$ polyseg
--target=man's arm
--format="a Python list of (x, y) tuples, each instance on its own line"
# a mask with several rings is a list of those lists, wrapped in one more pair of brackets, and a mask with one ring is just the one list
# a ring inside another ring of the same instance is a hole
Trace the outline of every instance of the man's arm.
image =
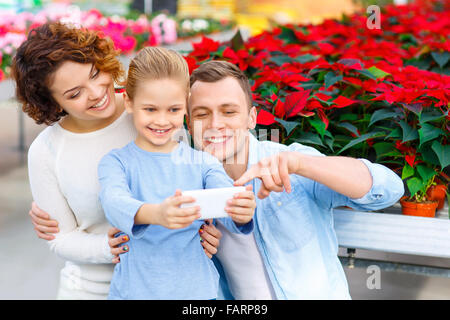
[(296, 174), (311, 179), (328, 187), (333, 190), (351, 198), (359, 198), (365, 195), (369, 191), (372, 186), (372, 178), (369, 170), (365, 164), (359, 160), (347, 157), (341, 157), (329, 156), (331, 157), (306, 155), (295, 151), (285, 151), (263, 159), (254, 165), (237, 180), (235, 181), (235, 185), (242, 185), (255, 178), (260, 178), (263, 182), (258, 194), (259, 198), (266, 198), (271, 191), (280, 192), (284, 189), (288, 192), (293, 191), (288, 174)]
[(261, 160), (235, 181), (235, 185), (242, 185), (256, 177), (261, 179), (262, 183), (258, 195), (260, 199), (267, 197), (271, 191), (280, 192), (284, 190), (291, 193), (292, 189), (289, 174), (294, 174), (308, 178), (303, 182), (309, 185), (308, 180), (312, 183), (311, 187), (307, 187), (314, 197), (328, 207), (334, 207), (346, 205), (365, 210), (374, 210), (383, 208), (393, 204), (403, 195), (404, 191), (402, 180), (394, 172), (382, 165), (373, 163), (364, 159), (357, 159), (346, 157), (324, 156), (312, 148), (313, 152), (306, 147), (294, 143), (290, 148), (295, 149), (302, 149), (306, 152), (292, 151), (282, 152)]

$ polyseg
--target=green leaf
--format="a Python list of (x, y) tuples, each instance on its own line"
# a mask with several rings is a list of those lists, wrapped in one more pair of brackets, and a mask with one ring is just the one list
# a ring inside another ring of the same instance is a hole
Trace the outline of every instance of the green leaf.
[(339, 121), (354, 121), (358, 119), (358, 115), (351, 113), (344, 113), (339, 116)]
[(322, 86), (322, 84), (314, 82), (304, 82), (299, 85), (306, 90), (313, 89), (311, 90), (318, 89)]
[(438, 120), (446, 116), (444, 114), (435, 112), (423, 112), (419, 114), (419, 123), (422, 125), (427, 122), (430, 122)]
[(367, 70), (377, 79), (383, 78), (391, 74), (389, 73), (388, 73), (374, 66), (373, 66), (368, 69)]
[(287, 133), (287, 135), (291, 135), (289, 134), (301, 123), (294, 121), (286, 121), (282, 119), (275, 117), (275, 120), (283, 126)]
[(371, 79), (376, 80), (376, 78), (371, 72), (366, 69), (362, 69), (360, 70), (355, 70), (356, 72), (361, 74)]
[(437, 156), (442, 170), (447, 167), (450, 163), (450, 145), (441, 145), (438, 141), (434, 141), (431, 147)]
[(308, 118), (308, 120), (311, 125), (320, 135), (322, 139), (325, 133), (325, 125), (321, 120), (313, 119)]
[(343, 122), (336, 125), (339, 127), (341, 127), (346, 129), (351, 132), (357, 136), (360, 136), (359, 132), (358, 134), (358, 129), (353, 125), (351, 123), (345, 122)]
[(407, 186), (410, 192), (411, 196), (415, 195), (417, 192), (421, 190), (424, 184), (424, 182), (420, 179), (416, 177), (410, 178), (412, 179), (407, 180)]
[(281, 30), (282, 30), (278, 38), (283, 40), (285, 43), (286, 44), (295, 44), (299, 42), (299, 41), (295, 34), (294, 30), (285, 26), (280, 26)]
[(429, 145), (425, 146), (427, 147), (422, 146), (417, 149), (417, 150), (421, 155), (422, 158), (424, 162), (437, 166), (440, 166), (440, 163), (438, 158), (435, 152), (431, 149)]
[(374, 150), (375, 148), (376, 156), (376, 161), (377, 161), (382, 158), (391, 156), (394, 157), (398, 157), (402, 155), (398, 150), (394, 148), (392, 143), (384, 142), (378, 142), (373, 145)]
[(409, 164), (405, 164), (405, 165), (402, 170), (402, 174), (401, 176), (402, 180), (404, 180), (412, 176), (413, 176), (415, 171), (413, 167), (412, 168)]
[(418, 43), (417, 39), (411, 34), (402, 34), (399, 36), (399, 40), (403, 42), (410, 42), (414, 44), (415, 45), (419, 44)]
[(341, 75), (336, 76), (334, 72), (328, 72), (325, 76), (325, 88), (327, 89), (331, 86), (340, 81), (343, 79), (343, 76)]
[(334, 141), (334, 137), (330, 137), (326, 136), (324, 138), (325, 145), (326, 144), (333, 153), (334, 151), (334, 146), (333, 148)]
[(378, 109), (380, 110), (376, 110), (372, 115), (369, 123), (369, 127), (374, 123), (378, 121), (386, 119), (395, 117), (397, 115), (396, 113), (386, 109)]
[(294, 141), (296, 141), (300, 143), (312, 144), (317, 145), (324, 147), (324, 146), (319, 136), (318, 135), (311, 132), (306, 132), (303, 134), (298, 138), (294, 139)]
[(442, 134), (444, 134), (444, 132), (440, 129), (435, 127), (435, 126), (425, 123), (424, 123), (420, 129), (418, 130), (420, 143), (419, 146), (421, 146), (425, 143), (438, 137)]
[(237, 51), (245, 48), (244, 43), (244, 41), (239, 28), (231, 40), (231, 48), (235, 51)]
[(351, 147), (367, 140), (371, 138), (378, 137), (383, 135), (383, 133), (379, 132), (371, 132), (362, 135), (359, 137), (351, 141), (340, 150), (337, 154), (339, 154)]
[(315, 56), (314, 56), (310, 54), (306, 54), (304, 55), (299, 56), (295, 58), (294, 57), (294, 61), (301, 63), (305, 63), (309, 62), (314, 61), (319, 57)]
[(441, 69), (446, 65), (450, 58), (450, 53), (446, 51), (441, 53), (439, 52), (431, 52), (431, 55), (436, 63), (438, 64)]
[(417, 130), (408, 125), (404, 120), (400, 120), (399, 123), (402, 129), (403, 134), (402, 138), (402, 142), (405, 142), (413, 140), (420, 138), (419, 137)]
[(271, 57), (271, 61), (272, 61), (279, 66), (282, 66), (283, 64), (292, 62), (293, 59), (290, 57), (286, 55), (282, 55), (278, 56), (275, 56)]
[(385, 137), (385, 140), (389, 138), (398, 139), (402, 137), (402, 132), (400, 128), (398, 127), (397, 127), (393, 130), (392, 130), (390, 134)]
[(417, 170), (420, 176), (424, 182), (427, 182), (437, 174), (435, 170), (426, 166), (422, 165), (418, 165), (417, 168)]

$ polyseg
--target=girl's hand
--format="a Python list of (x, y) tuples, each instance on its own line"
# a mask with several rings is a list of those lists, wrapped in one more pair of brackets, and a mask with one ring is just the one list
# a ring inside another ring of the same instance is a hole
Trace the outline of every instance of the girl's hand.
[(200, 210), (200, 206), (180, 208), (181, 204), (186, 203), (191, 203), (196, 201), (193, 197), (183, 196), (181, 190), (177, 189), (174, 196), (169, 197), (162, 202), (159, 206), (156, 214), (154, 218), (156, 224), (163, 226), (169, 229), (180, 229), (189, 226), (192, 222), (201, 217)]
[(232, 219), (232, 220), (238, 224), (245, 224), (251, 221), (255, 212), (256, 204), (255, 196), (252, 190), (252, 185), (245, 186), (246, 191), (237, 194), (231, 199), (227, 201), (227, 206), (225, 210), (229, 215)]
[(51, 240), (55, 239), (54, 233), (59, 233), (58, 222), (55, 220), (51, 220), (49, 214), (38, 207), (34, 201), (31, 205), (31, 209), (29, 212), (34, 228), (38, 237), (45, 240)]
[(205, 220), (205, 224), (203, 224), (199, 230), (200, 236), (200, 241), (204, 249), (205, 254), (211, 259), (213, 255), (217, 253), (217, 249), (219, 245), (222, 234), (212, 223), (212, 219), (208, 219), (210, 220)]
[(112, 262), (116, 264), (120, 262), (120, 258), (119, 256), (120, 254), (128, 252), (129, 249), (127, 245), (124, 245), (119, 247), (120, 244), (125, 243), (129, 241), (129, 239), (128, 235), (123, 235), (119, 237), (115, 237), (116, 234), (122, 232), (118, 229), (113, 227), (108, 230), (108, 243), (110, 247), (110, 251), (114, 256)]

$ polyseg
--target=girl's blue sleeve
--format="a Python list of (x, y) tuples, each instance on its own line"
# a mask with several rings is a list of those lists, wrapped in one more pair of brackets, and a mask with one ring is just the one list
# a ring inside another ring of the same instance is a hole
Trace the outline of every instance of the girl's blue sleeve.
[(119, 156), (113, 151), (103, 157), (98, 166), (98, 174), (100, 185), (100, 191), (99, 198), (107, 219), (113, 226), (119, 229), (123, 232), (135, 238), (140, 238), (149, 225), (134, 225), (134, 218), (137, 212), (144, 202), (138, 200), (133, 197), (128, 184), (126, 174), (125, 168)]

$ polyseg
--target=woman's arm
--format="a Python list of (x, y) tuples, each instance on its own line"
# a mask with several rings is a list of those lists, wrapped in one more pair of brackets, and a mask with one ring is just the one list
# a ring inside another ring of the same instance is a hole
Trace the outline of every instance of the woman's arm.
[(58, 221), (59, 232), (54, 235), (54, 239), (48, 242), (51, 250), (64, 259), (74, 261), (89, 263), (111, 263), (112, 256), (109, 250), (107, 234), (91, 234), (79, 229), (76, 219), (59, 187), (54, 168), (54, 155), (51, 154), (45, 140), (37, 138), (30, 147), (28, 157), (28, 165), (30, 185), (33, 198), (36, 203), (44, 212), (48, 212), (51, 219)]

